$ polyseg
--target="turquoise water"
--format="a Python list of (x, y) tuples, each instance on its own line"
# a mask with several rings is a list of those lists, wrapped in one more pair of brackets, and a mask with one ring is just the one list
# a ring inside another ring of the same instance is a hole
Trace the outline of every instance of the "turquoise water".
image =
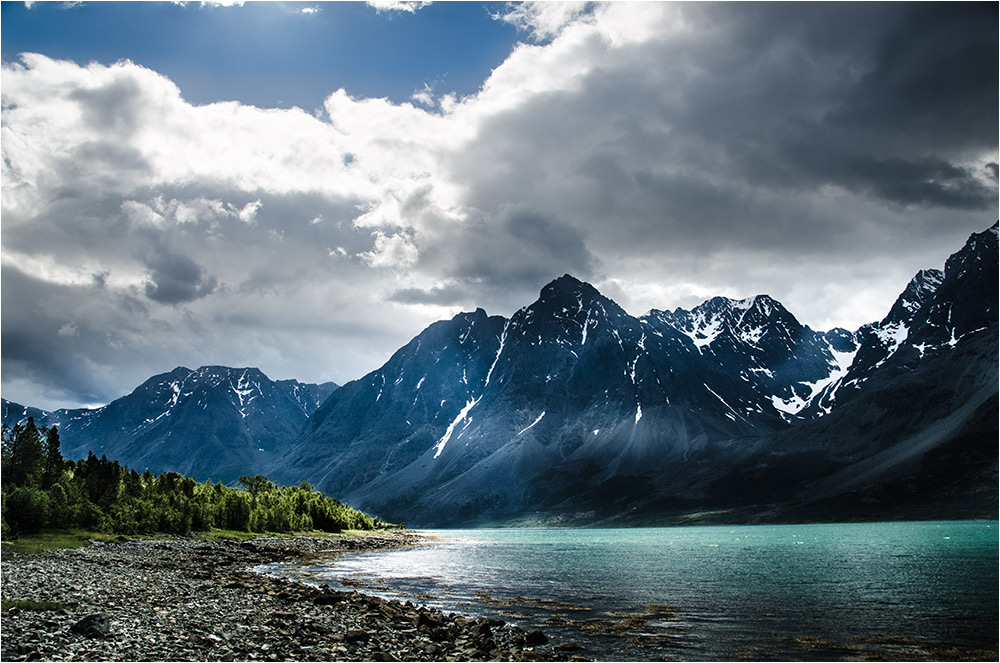
[(439, 542), (403, 550), (374, 552), (273, 567), (271, 572), (309, 582), (337, 584), (455, 612), (497, 617), (531, 629), (542, 628), (554, 642), (574, 641), (585, 648), (581, 654), (603, 660), (693, 660), (774, 659), (827, 660), (876, 657), (935, 660), (996, 659), (998, 624), (998, 527), (995, 521), (889, 523), (617, 529), (525, 529), (429, 531)]

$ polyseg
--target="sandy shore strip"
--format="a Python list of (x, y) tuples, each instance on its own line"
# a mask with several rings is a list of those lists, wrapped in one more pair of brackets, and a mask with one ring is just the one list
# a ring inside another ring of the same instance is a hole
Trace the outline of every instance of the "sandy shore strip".
[(45, 609), (4, 608), (0, 622), (0, 659), (5, 660), (172, 661), (242, 660), (364, 660), (368, 661), (481, 660), (582, 660), (571, 643), (560, 645), (548, 642), (544, 635), (495, 620), (469, 618), (323, 586), (318, 588), (263, 576), (250, 570), (255, 566), (330, 550), (352, 551), (411, 545), (421, 540), (416, 534), (398, 531), (359, 536), (277, 538), (263, 536), (241, 541), (190, 538), (130, 539), (32, 555), (4, 553), (0, 591), (5, 602), (17, 600), (53, 603)]

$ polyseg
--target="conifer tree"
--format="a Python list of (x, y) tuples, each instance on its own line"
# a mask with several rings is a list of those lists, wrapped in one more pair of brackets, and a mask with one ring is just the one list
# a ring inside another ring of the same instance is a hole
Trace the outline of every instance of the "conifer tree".
[(43, 478), (43, 488), (47, 489), (57, 482), (63, 470), (64, 461), (61, 454), (59, 434), (56, 426), (52, 426), (47, 432), (45, 438), (45, 462)]
[(40, 434), (31, 416), (25, 425), (16, 425), (9, 435), (4, 455), (5, 465), (3, 469), (3, 484), (22, 486), (39, 483), (45, 466), (45, 458)]

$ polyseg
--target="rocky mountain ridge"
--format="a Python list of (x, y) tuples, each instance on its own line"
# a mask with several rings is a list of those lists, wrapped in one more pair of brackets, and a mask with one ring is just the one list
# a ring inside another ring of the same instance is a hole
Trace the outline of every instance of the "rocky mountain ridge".
[(89, 452), (115, 459), (137, 470), (175, 471), (201, 479), (209, 478), (230, 482), (242, 474), (254, 474), (268, 464), (302, 429), (311, 414), (336, 387), (333, 383), (307, 384), (293, 380), (273, 381), (256, 368), (233, 368), (218, 366), (205, 366), (195, 370), (182, 367), (152, 377), (129, 394), (100, 408), (43, 411), (3, 400), (3, 423), (12, 426), (33, 416), (36, 425), (59, 426), (63, 455), (68, 458), (86, 457)]

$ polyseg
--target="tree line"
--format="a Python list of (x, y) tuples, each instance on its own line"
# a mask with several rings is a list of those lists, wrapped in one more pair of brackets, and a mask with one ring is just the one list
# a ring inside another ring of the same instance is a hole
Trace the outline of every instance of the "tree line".
[(215, 529), (263, 532), (369, 530), (390, 526), (319, 492), (307, 483), (280, 487), (263, 476), (241, 477), (237, 488), (209, 481), (200, 482), (172, 471), (153, 476), (148, 470), (142, 473), (89, 452), (88, 457), (77, 461), (62, 459), (57, 427), (37, 427), (30, 417), (25, 424), (2, 428), (0, 483), (2, 487), (2, 538), (8, 538), (39, 531), (44, 528), (80, 528), (107, 533), (130, 534), (159, 532), (177, 534)]

